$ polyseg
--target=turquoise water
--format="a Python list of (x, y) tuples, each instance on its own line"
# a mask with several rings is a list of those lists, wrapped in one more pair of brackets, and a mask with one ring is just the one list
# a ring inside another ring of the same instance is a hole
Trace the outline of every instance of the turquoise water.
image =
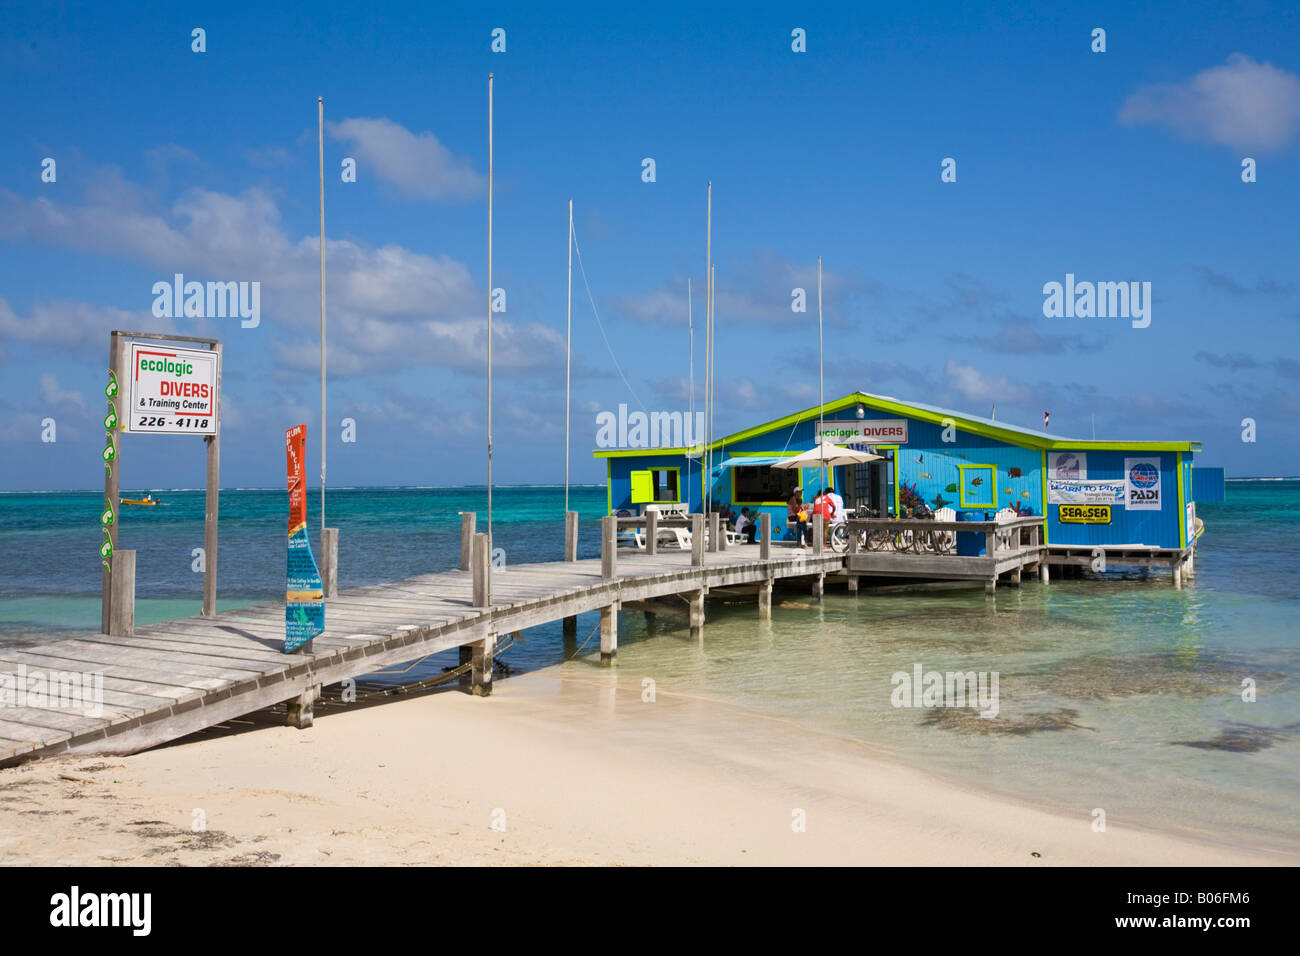
[[(851, 595), (831, 589), (819, 606), (799, 592), (785, 592), (770, 621), (759, 621), (753, 603), (711, 601), (702, 646), (674, 621), (621, 615), (619, 674), (654, 678), (660, 692), (710, 697), (782, 716), (888, 748), (910, 763), (989, 788), (1057, 805), (1090, 827), (1097, 807), (1109, 821), (1223, 833), (1258, 843), (1300, 849), (1300, 658), (1295, 639), (1300, 602), (1300, 481), (1229, 482), (1227, 503), (1198, 506), (1206, 525), (1192, 585), (1176, 591), (1167, 573), (1111, 575), (1105, 580), (1062, 580), (1001, 589), (992, 604), (978, 591)], [(44, 640), (99, 624), (98, 494), (12, 494), (0, 496), (0, 644)], [(372, 583), (450, 567), (459, 559), (459, 510), (483, 510), (482, 489), (361, 489), (329, 491), (329, 524), (340, 527), (343, 586)], [(202, 493), (154, 492), (164, 503), (155, 509), (125, 509), (121, 546), (138, 549), (138, 622), (198, 612), (202, 576), (191, 571), (191, 549), (202, 544)], [(219, 586), (223, 607), (279, 598), (283, 588), (285, 493), (278, 491), (224, 491)], [(511, 563), (560, 558), (562, 488), (515, 488), (494, 492), (495, 539)], [(967, 709), (894, 707), (892, 674), (923, 670), (999, 673), (999, 715), (986, 721)], [(552, 626), (535, 629), (504, 655), (511, 667), (528, 669), (560, 663), (579, 649)], [(604, 488), (572, 490), (571, 505), (582, 512), (582, 555), (595, 556)], [(597, 666), (594, 639), (562, 667), (577, 672)], [(441, 654), (401, 679), (428, 676), (449, 662)], [(578, 644), (588, 637), (598, 617), (580, 620)], [(1256, 683), (1256, 701), (1242, 701), (1242, 680)]]

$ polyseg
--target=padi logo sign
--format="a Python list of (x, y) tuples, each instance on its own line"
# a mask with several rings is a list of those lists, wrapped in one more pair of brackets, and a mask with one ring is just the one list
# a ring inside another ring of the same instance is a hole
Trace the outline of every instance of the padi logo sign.
[(1129, 510), (1146, 510), (1159, 511), (1161, 507), (1161, 484), (1162, 480), (1159, 458), (1125, 458), (1125, 493), (1126, 505)]

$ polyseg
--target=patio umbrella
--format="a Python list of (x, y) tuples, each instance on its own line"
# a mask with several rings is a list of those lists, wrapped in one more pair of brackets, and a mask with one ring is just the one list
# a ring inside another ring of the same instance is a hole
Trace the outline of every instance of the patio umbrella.
[(770, 466), (776, 468), (826, 468), (881, 460), (883, 456), (848, 448), (826, 441), (814, 448), (778, 462)]

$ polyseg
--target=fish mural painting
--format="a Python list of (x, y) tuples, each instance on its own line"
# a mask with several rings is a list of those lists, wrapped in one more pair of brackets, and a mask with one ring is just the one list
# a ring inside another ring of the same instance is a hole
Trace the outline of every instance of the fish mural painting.
[(286, 431), (287, 484), (290, 500), (288, 538), (284, 653), (291, 653), (324, 631), (324, 601), (323, 586), (306, 531), (305, 440), (306, 425), (298, 425)]

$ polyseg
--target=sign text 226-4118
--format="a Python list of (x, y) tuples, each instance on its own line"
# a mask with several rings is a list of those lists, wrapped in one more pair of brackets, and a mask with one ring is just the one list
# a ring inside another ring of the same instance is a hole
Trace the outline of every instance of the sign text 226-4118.
[(141, 416), (137, 422), (137, 428), (161, 427), (171, 424), (175, 427), (203, 430), (209, 428), (209, 419), (205, 417), (201, 418), (191, 418), (179, 417), (170, 421), (166, 416)]

